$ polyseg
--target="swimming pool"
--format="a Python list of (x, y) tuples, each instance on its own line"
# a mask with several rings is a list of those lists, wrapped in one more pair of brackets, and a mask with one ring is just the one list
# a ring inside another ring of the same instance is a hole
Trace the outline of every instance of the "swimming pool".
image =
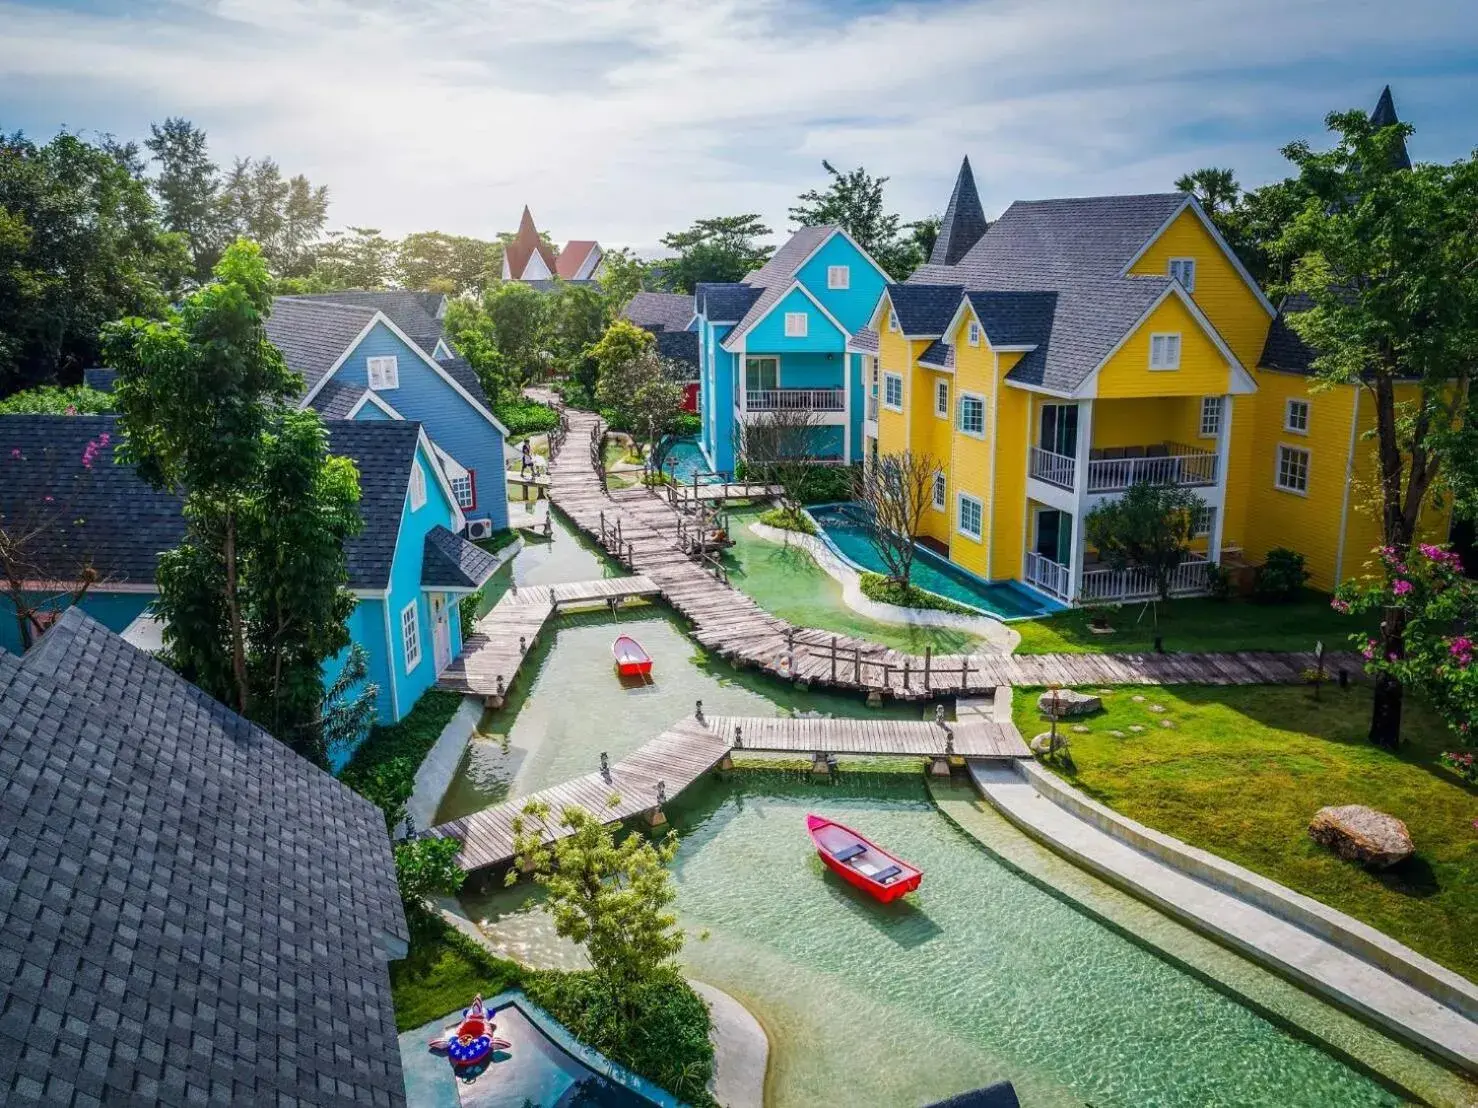
[(709, 473), (711, 468), (696, 440), (684, 440), (674, 445), (668, 455), (665, 468), (679, 483), (687, 484), (692, 482), (695, 474), (699, 475), (699, 484), (713, 483), (722, 479)]
[[(1012, 582), (986, 583), (959, 569), (940, 556), (922, 547), (918, 547), (911, 575), (913, 585), (1002, 619), (1030, 618), (1057, 610), (1058, 606)], [(883, 574), (889, 572), (871, 542), (862, 510), (856, 504), (840, 503), (809, 508), (810, 514), (821, 528), (825, 538), (837, 553), (860, 570)]]

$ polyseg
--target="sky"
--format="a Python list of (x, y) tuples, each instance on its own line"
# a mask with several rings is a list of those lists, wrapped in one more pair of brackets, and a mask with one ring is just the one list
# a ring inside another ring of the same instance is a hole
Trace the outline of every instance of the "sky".
[(826, 184), (821, 159), (888, 177), (888, 205), (909, 220), (942, 212), (962, 157), (968, 154), (990, 217), (1016, 199), (1168, 190), (1179, 173), (1207, 165), (1231, 166), (1245, 187), (1287, 175), (1278, 148), (1297, 137), (1320, 143), (1326, 112), (1371, 106), (1389, 82), (1401, 117), (1418, 128), (1409, 146), (1416, 160), (1451, 161), (1478, 147), (1478, 9), (1468, 0), (913, 0), (133, 0), (0, 0), (0, 129), (46, 139), (61, 129), (143, 139), (151, 121), (182, 114), (207, 131), (214, 160), (264, 155), (330, 189), (330, 227), (372, 226), (391, 236), (427, 229), (484, 237), (515, 227), (524, 204), (556, 241), (583, 237), (656, 255), (661, 236), (705, 216), (758, 212), (780, 237), (797, 193)]

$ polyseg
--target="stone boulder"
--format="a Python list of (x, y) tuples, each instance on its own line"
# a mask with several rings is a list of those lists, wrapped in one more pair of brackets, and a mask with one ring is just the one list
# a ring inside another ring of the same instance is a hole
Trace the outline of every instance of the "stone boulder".
[(1363, 805), (1347, 805), (1320, 808), (1309, 825), (1309, 834), (1317, 842), (1330, 848), (1342, 858), (1379, 869), (1397, 864), (1414, 854), (1414, 846), (1405, 823), (1399, 819)]
[[(1040, 711), (1047, 716), (1055, 715), (1060, 719), (1087, 715), (1102, 710), (1102, 702), (1099, 696), (1087, 694), (1068, 689), (1046, 690), (1039, 695), (1037, 704)], [(1054, 697), (1056, 706), (1054, 710)]]

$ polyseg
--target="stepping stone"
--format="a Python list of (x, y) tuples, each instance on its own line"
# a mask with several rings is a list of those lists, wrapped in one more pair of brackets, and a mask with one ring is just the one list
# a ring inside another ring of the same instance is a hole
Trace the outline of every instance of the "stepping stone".
[(1146, 698), (1143, 694), (1134, 694), (1131, 698), (1134, 703), (1141, 703), (1145, 702)]
[(1153, 704), (1149, 706), (1149, 710), (1156, 713), (1163, 713), (1167, 710), (1165, 706), (1158, 704)]
[(1129, 730), (1134, 733), (1141, 733), (1146, 729), (1141, 725), (1136, 724), (1134, 725), (1130, 725)]
[(1090, 733), (1091, 729), (1089, 727), (1081, 725), (1074, 725), (1071, 730), (1075, 733), (1084, 734)]
[(1103, 696), (1113, 695), (1114, 690), (1109, 688), (1101, 688), (1097, 690), (1098, 695)]
[(1171, 719), (1160, 720), (1160, 727), (1168, 729), (1172, 729), (1176, 726)]
[(1127, 734), (1121, 730), (1110, 730), (1110, 735), (1116, 738), (1124, 738)]

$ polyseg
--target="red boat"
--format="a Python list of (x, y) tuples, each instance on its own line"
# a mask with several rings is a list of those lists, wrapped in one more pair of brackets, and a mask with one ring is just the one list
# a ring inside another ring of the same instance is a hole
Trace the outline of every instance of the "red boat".
[(620, 676), (638, 676), (651, 674), (652, 660), (638, 641), (626, 634), (615, 639), (611, 647)]
[(881, 902), (891, 902), (918, 888), (923, 872), (883, 850), (859, 834), (844, 826), (814, 814), (807, 814), (807, 829), (820, 857), (827, 866), (849, 883), (865, 891)]

